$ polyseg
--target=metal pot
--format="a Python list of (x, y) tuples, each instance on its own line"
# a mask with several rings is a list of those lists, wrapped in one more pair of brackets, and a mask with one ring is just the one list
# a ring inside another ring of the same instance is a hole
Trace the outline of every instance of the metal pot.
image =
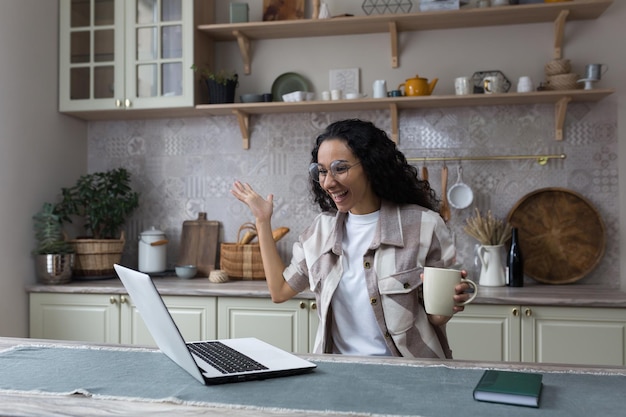
[(138, 267), (139, 271), (147, 273), (156, 273), (166, 271), (167, 247), (168, 241), (164, 232), (160, 231), (153, 226), (148, 230), (144, 231), (139, 235), (138, 260)]

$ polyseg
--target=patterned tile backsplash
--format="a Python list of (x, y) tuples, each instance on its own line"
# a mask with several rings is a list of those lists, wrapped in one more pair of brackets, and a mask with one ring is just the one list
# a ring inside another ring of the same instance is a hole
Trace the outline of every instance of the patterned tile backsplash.
[[(140, 206), (127, 225), (127, 242), (123, 262), (132, 266), (137, 266), (137, 236), (152, 225), (166, 233), (170, 241), (168, 245), (168, 266), (173, 268), (177, 258), (182, 222), (196, 218), (199, 212), (207, 212), (208, 219), (221, 221), (220, 241), (235, 242), (240, 224), (253, 220), (247, 208), (229, 193), (234, 179), (250, 182), (261, 195), (275, 194), (273, 225), (290, 227), (291, 231), (278, 245), (284, 260), (288, 263), (292, 244), (317, 212), (308, 193), (307, 171), (313, 139), (331, 121), (356, 117), (369, 120), (390, 133), (391, 127), (389, 114), (386, 110), (369, 112), (279, 114), (252, 116), (250, 125), (251, 149), (243, 150), (238, 124), (234, 116), (128, 121), (89, 122), (88, 166), (90, 173), (122, 166), (132, 171), (134, 188), (141, 193)], [(483, 213), (491, 209), (496, 217), (505, 218), (517, 201), (532, 190), (548, 187), (562, 187), (581, 193), (595, 206), (605, 223), (607, 241), (604, 256), (594, 270), (577, 283), (619, 288), (617, 114), (615, 103), (576, 103), (568, 106), (563, 141), (554, 140), (554, 109), (553, 105), (503, 106), (443, 109), (407, 110), (399, 114), (399, 146), (408, 158), (554, 154), (565, 154), (567, 159), (553, 159), (543, 166), (534, 160), (462, 160), (463, 180), (472, 187), (475, 197), (472, 206), (462, 210), (453, 209), (449, 225), (456, 240), (459, 261), (477, 279), (474, 253), (477, 242), (463, 231), (465, 221), (476, 207)], [(432, 188), (441, 190), (441, 161), (418, 162), (414, 165), (428, 167)], [(458, 162), (449, 160), (449, 186), (456, 182)]]

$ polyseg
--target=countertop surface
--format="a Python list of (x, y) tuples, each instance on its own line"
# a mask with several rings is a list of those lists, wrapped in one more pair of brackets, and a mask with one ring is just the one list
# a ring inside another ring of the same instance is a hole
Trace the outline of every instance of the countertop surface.
[[(581, 307), (607, 307), (626, 308), (626, 292), (614, 289), (590, 285), (571, 284), (567, 285), (554, 285), (534, 284), (519, 288), (505, 287), (479, 287), (479, 293), (473, 304), (508, 305), (560, 306)], [(265, 280), (243, 281), (231, 281), (223, 283), (212, 283), (206, 278), (183, 279), (167, 277), (155, 277), (154, 281), (160, 293), (164, 295), (248, 297), (269, 298), (269, 294)], [(32, 293), (120, 294), (127, 293), (118, 278), (100, 280), (86, 281), (74, 281), (68, 284), (58, 285), (46, 285), (38, 284), (27, 286), (27, 292)], [(296, 296), (302, 299), (314, 299), (314, 295), (308, 290)]]
[[(4, 391), (0, 391), (0, 414), (5, 415), (36, 416), (47, 415), (62, 416), (136, 416), (140, 415), (161, 416), (218, 416), (243, 417), (262, 416), (299, 417), (323, 414), (315, 412), (301, 410), (269, 408), (250, 408), (216, 404), (191, 404), (174, 401), (135, 401), (129, 398), (93, 396), (72, 394), (68, 395), (51, 395), (35, 391)], [(603, 379), (626, 375), (626, 367), (591, 367), (576, 365), (513, 363), (423, 359), (364, 357), (341, 355), (301, 355), (307, 359), (312, 360), (336, 361), (343, 363), (385, 365), (395, 365), (400, 369), (408, 366), (471, 369), (489, 369), (535, 371), (545, 373), (594, 374)], [(18, 346), (33, 345), (40, 348), (47, 347), (86, 347), (84, 342), (57, 341), (30, 339), (15, 339), (1, 337), (0, 342), (0, 352), (6, 351)], [(510, 415), (521, 416), (542, 414), (540, 410), (484, 403), (484, 410), (502, 406), (501, 415)], [(328, 411), (322, 415), (333, 416), (362, 415), (349, 412), (336, 412)], [(587, 392), (592, 398), (597, 387), (590, 386)], [(94, 348), (117, 348), (112, 345), (93, 345)], [(552, 415), (559, 409), (550, 409), (547, 405), (543, 408)], [(139, 346), (124, 346), (128, 349), (146, 350)], [(562, 396), (566, 389), (558, 390), (556, 397)], [(454, 381), (450, 381), (450, 385), (459, 385)], [(575, 415), (589, 415), (583, 412)]]

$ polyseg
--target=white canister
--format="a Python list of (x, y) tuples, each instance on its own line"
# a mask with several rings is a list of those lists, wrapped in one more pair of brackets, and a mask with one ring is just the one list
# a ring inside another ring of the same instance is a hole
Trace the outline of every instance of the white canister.
[(387, 97), (387, 93), (386, 80), (375, 80), (373, 84), (373, 97), (376, 98), (385, 98)]
[(139, 271), (147, 273), (156, 273), (166, 271), (167, 245), (168, 241), (164, 232), (160, 231), (153, 226), (148, 230), (144, 231), (139, 235), (138, 260), (138, 267)]

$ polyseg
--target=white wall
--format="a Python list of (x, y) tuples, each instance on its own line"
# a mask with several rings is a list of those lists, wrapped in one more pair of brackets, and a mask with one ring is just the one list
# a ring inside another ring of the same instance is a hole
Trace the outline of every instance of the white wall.
[(57, 112), (58, 49), (57, 44), (57, 28), (58, 2), (48, 0), (2, 0), (0, 18), (0, 266), (0, 336), (26, 337), (28, 333), (28, 305), (25, 285), (35, 282), (33, 261), (30, 253), (34, 245), (31, 216), (38, 210), (44, 201), (54, 201), (62, 186), (71, 185), (80, 174), (86, 171), (87, 124), (61, 115)]

